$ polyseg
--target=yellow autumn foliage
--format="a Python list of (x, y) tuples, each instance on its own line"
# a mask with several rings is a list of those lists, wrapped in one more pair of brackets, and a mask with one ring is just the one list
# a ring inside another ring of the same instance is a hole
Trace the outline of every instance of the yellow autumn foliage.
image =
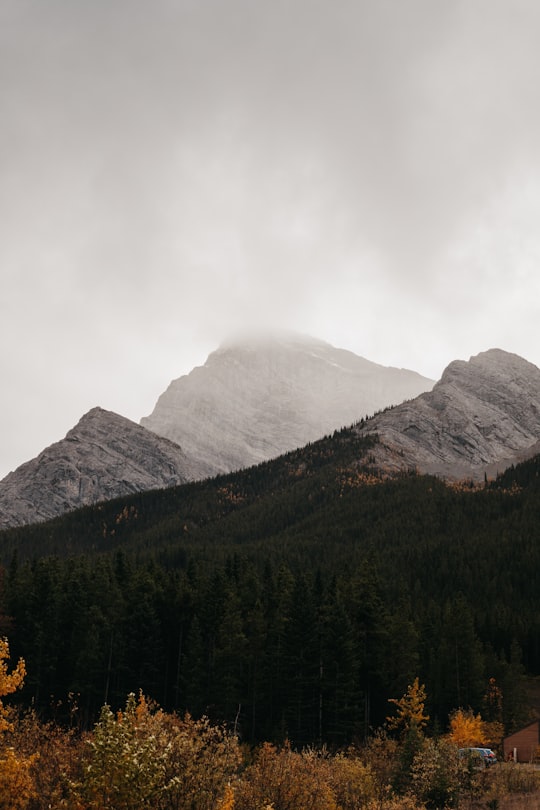
[(424, 728), (429, 719), (429, 715), (424, 713), (426, 694), (425, 686), (419, 683), (418, 677), (416, 677), (412, 684), (409, 685), (405, 694), (399, 699), (390, 699), (389, 702), (394, 704), (397, 708), (397, 715), (386, 717), (389, 730), (397, 730), (405, 734), (413, 727), (420, 731)]
[(25, 757), (16, 755), (12, 749), (6, 749), (0, 756), (0, 810), (23, 810), (28, 807), (30, 800), (35, 798), (34, 781), (31, 774), (31, 766), (36, 756)]
[(475, 714), (471, 709), (465, 710), (460, 708), (454, 712), (450, 717), (450, 725), (449, 738), (458, 748), (473, 747), (477, 747), (485, 745), (486, 737), (486, 730), (480, 714)]
[(230, 784), (225, 787), (224, 795), (218, 804), (217, 810), (234, 810), (235, 804), (234, 793), (233, 789)]
[(22, 687), (26, 673), (25, 661), (21, 658), (14, 670), (10, 673), (8, 671), (8, 665), (10, 654), (8, 640), (5, 638), (0, 638), (0, 732), (8, 730), (12, 727), (7, 718), (7, 711), (1, 699), (3, 697), (14, 692), (18, 689)]

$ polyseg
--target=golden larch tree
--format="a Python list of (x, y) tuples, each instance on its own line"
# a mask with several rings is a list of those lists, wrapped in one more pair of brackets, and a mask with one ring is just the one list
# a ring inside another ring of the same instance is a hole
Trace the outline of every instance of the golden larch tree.
[(387, 717), (388, 727), (391, 730), (398, 730), (405, 734), (414, 726), (419, 732), (423, 729), (429, 720), (429, 715), (424, 713), (426, 694), (425, 686), (419, 683), (419, 679), (417, 676), (411, 685), (409, 685), (405, 694), (399, 699), (390, 699), (389, 702), (395, 704), (397, 711), (397, 715)]

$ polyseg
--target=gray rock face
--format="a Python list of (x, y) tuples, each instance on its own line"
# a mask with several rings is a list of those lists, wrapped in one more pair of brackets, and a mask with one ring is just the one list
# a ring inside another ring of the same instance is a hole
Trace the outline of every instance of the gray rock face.
[(454, 361), (447, 367), (441, 379), (430, 392), (423, 393), (414, 400), (378, 415), (357, 429), (380, 434), (380, 444), (375, 450), (376, 464), (390, 470), (413, 468), (450, 479), (469, 478), (479, 480), (486, 474), (490, 476), (512, 464), (539, 452), (540, 428), (540, 369), (518, 356), (498, 349), (492, 349), (471, 358), (468, 362)]
[(44, 520), (75, 508), (130, 493), (179, 484), (247, 466), (292, 450), (395, 402), (403, 402), (356, 426), (358, 431), (379, 433), (380, 441), (374, 451), (375, 465), (393, 471), (412, 468), (447, 478), (482, 478), (540, 451), (540, 369), (516, 355), (494, 349), (449, 365), (437, 385), (413, 372), (379, 366), (353, 354), (315, 340), (295, 336), (249, 344), (229, 344), (210, 355), (206, 364), (172, 383), (141, 426), (110, 412), (95, 407), (62, 439), (0, 481), (0, 528)]
[(191, 463), (180, 448), (171, 442), (112, 412), (94, 408), (82, 418), (64, 439), (50, 446), (36, 458), (20, 466), (0, 481), (0, 527), (19, 525), (48, 519), (78, 507), (109, 499), (129, 493), (184, 483), (193, 477)]
[(306, 444), (389, 405), (396, 404), (431, 388), (434, 382), (412, 371), (378, 365), (354, 354), (314, 339), (296, 335), (284, 336), (226, 344), (209, 356), (205, 365), (174, 381), (159, 399), (151, 415), (141, 420), (141, 425), (177, 443), (200, 464), (200, 476), (233, 471), (271, 458)]
[(64, 438), (43, 451), (38, 457), (21, 466), (0, 481), (0, 528), (48, 519), (75, 508), (138, 491), (166, 487), (245, 467), (306, 444), (377, 409), (415, 395), (431, 387), (432, 382), (413, 372), (386, 368), (319, 341), (294, 336), (284, 339), (225, 345), (209, 357), (206, 364), (174, 382), (159, 400), (153, 413), (138, 425), (116, 414), (95, 407)]

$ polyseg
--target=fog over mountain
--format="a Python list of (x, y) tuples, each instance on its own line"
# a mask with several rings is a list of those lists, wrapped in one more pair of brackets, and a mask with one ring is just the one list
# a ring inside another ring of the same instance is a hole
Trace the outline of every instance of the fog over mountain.
[(81, 506), (138, 491), (170, 486), (255, 464), (301, 446), (374, 411), (430, 388), (434, 382), (408, 370), (386, 368), (313, 338), (284, 335), (230, 342), (211, 354), (205, 365), (172, 382), (141, 426), (110, 411), (94, 407), (67, 435), (0, 481), (0, 527), (43, 520)]
[(261, 462), (301, 446), (341, 427), (350, 425), (382, 408), (399, 403), (431, 388), (434, 382), (410, 370), (385, 367), (316, 339), (290, 333), (281, 335), (229, 341), (211, 354), (203, 366), (172, 382), (159, 399), (152, 413), (141, 420), (141, 425), (176, 442), (191, 456), (203, 464), (206, 471), (213, 474), (227, 472)]
[(285, 3), (250, 0), (87, 0), (4, 0), (0, 4), (0, 266), (1, 270), (0, 329), (2, 396), (0, 403), (0, 478), (51, 444), (96, 404), (136, 421), (149, 414), (165, 383), (201, 365), (226, 334), (239, 326), (261, 325), (307, 332), (388, 367), (410, 368), (436, 380), (451, 361), (498, 345), (540, 365), (540, 227), (540, 109), (538, 104), (540, 5), (536, 0), (291, 0)]

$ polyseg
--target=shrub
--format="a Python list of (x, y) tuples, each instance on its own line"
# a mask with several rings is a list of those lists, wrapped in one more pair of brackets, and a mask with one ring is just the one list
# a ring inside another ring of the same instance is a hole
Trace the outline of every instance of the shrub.
[(336, 755), (332, 760), (329, 771), (330, 783), (340, 810), (358, 810), (365, 807), (376, 798), (376, 783), (370, 766), (362, 762), (351, 750), (347, 755), (341, 754)]
[(33, 710), (13, 718), (11, 733), (6, 731), (6, 740), (20, 761), (28, 763), (28, 774), (33, 782), (35, 794), (31, 804), (32, 810), (48, 810), (52, 807), (63, 807), (71, 791), (72, 784), (81, 778), (81, 765), (85, 743), (74, 729), (66, 730), (51, 722), (41, 722)]
[(257, 753), (254, 763), (246, 769), (235, 790), (235, 810), (308, 810), (339, 810), (330, 784), (329, 761), (313, 752), (298, 753), (291, 750), (288, 744), (279, 749), (270, 744), (264, 744)]
[(30, 772), (34, 757), (18, 757), (12, 749), (5, 749), (0, 756), (0, 810), (26, 810), (31, 799), (36, 796), (32, 777)]
[(220, 727), (212, 726), (206, 718), (196, 721), (188, 715), (183, 718), (165, 713), (140, 695), (138, 703), (132, 693), (128, 698), (125, 710), (114, 716), (109, 707), (105, 706), (88, 745), (88, 761), (78, 794), (88, 807), (97, 810), (137, 810), (146, 806), (161, 810), (212, 810), (225, 792), (228, 781), (238, 768), (239, 754), (237, 739)]
[(429, 808), (443, 808), (456, 806), (459, 796), (461, 787), (461, 777), (463, 768), (455, 745), (444, 739), (435, 740), (427, 739), (424, 743), (422, 750), (417, 753), (414, 758), (411, 771), (412, 781), (412, 793)]

